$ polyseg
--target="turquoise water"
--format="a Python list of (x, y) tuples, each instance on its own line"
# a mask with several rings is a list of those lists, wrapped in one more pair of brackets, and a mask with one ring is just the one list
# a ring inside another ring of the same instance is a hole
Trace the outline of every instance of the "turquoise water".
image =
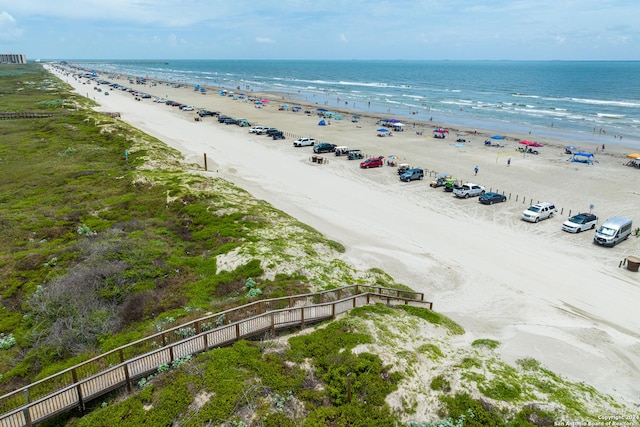
[(531, 134), (569, 138), (578, 141), (602, 142), (640, 147), (640, 61), (301, 61), (293, 60), (271, 61), (243, 60), (168, 60), (164, 61), (95, 61), (91, 62), (73, 61), (74, 65), (101, 70), (177, 82), (223, 88), (236, 91), (278, 91), (289, 104), (299, 100), (310, 101), (328, 108), (340, 106), (373, 113), (399, 115), (418, 120), (424, 120), (504, 131), (533, 132)]

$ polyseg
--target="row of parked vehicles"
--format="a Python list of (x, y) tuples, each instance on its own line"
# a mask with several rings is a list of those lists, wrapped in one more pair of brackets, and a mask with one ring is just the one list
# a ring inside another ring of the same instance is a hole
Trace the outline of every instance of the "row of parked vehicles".
[[(479, 197), (479, 203), (491, 205), (495, 203), (506, 202), (507, 198), (504, 194), (493, 192), (486, 192), (484, 187), (473, 183), (461, 184), (448, 173), (436, 175), (429, 185), (433, 188), (445, 187), (445, 191), (452, 191), (457, 198)], [(605, 221), (596, 231), (593, 240), (595, 244), (611, 247), (624, 240), (634, 233), (632, 229), (633, 223), (631, 219), (623, 216), (615, 216)], [(576, 233), (597, 228), (598, 217), (592, 213), (579, 213), (572, 216), (562, 224), (562, 230), (571, 233)], [(542, 202), (531, 205), (521, 213), (522, 220), (537, 223), (542, 220), (552, 218), (557, 211), (555, 204), (548, 202)], [(407, 165), (401, 165), (398, 170), (399, 174), (412, 169)], [(640, 228), (635, 231), (636, 235), (640, 236)]]
[(284, 132), (277, 129), (278, 128), (273, 128), (265, 126), (255, 126), (249, 129), (249, 133), (260, 135), (265, 135), (275, 140), (282, 140), (286, 139)]

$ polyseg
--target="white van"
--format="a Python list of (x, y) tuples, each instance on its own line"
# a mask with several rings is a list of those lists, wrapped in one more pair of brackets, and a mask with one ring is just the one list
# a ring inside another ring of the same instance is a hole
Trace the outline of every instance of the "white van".
[(594, 242), (600, 245), (612, 247), (621, 241), (628, 238), (632, 231), (632, 220), (628, 218), (620, 216), (616, 216), (605, 221), (598, 229), (594, 237)]

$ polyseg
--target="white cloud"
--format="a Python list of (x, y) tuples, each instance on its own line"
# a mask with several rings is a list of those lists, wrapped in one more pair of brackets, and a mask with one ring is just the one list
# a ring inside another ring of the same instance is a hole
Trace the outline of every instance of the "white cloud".
[(267, 44), (271, 44), (275, 43), (275, 41), (269, 38), (263, 37), (256, 37), (256, 42), (261, 43)]
[(18, 27), (17, 22), (10, 14), (3, 10), (0, 14), (0, 39), (5, 40), (13, 40), (17, 39), (21, 37), (23, 33), (22, 29)]
[(348, 41), (347, 37), (345, 36), (347, 35), (341, 34), (340, 34), (339, 38), (341, 39), (339, 40), (345, 43), (349, 42)]

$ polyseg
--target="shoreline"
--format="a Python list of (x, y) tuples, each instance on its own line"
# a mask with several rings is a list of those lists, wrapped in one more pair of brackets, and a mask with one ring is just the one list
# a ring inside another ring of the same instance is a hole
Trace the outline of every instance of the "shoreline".
[[(381, 267), (397, 280), (431, 296), (436, 309), (464, 325), (470, 339), (490, 337), (503, 343), (498, 352), (508, 361), (530, 356), (572, 380), (585, 381), (632, 404), (640, 391), (640, 321), (635, 313), (635, 301), (640, 300), (638, 275), (617, 267), (623, 257), (640, 253), (640, 239), (631, 239), (609, 250), (591, 244), (592, 233), (569, 234), (558, 230), (568, 211), (587, 210), (591, 203), (601, 220), (618, 213), (633, 218), (638, 226), (637, 208), (640, 192), (631, 183), (637, 182), (638, 171), (621, 165), (629, 151), (608, 145), (604, 153), (596, 154), (597, 163), (591, 166), (567, 162), (562, 149), (572, 141), (536, 139), (544, 144), (539, 156), (516, 154), (517, 140), (528, 136), (508, 133), (504, 149), (483, 146), (484, 139), (494, 133), (486, 130), (459, 129), (470, 134), (471, 141), (458, 148), (453, 137), (445, 141), (417, 134), (414, 128), (383, 138), (375, 137), (375, 119), (363, 116), (357, 124), (345, 119), (320, 128), (317, 116), (277, 110), (277, 99), (262, 108), (214, 94), (201, 95), (187, 88), (132, 86), (148, 93), (201, 107), (277, 127), (293, 135), (306, 136), (363, 149), (368, 154), (392, 155), (432, 171), (449, 171), (462, 180), (467, 178), (489, 188), (505, 189), (511, 200), (495, 206), (483, 206), (471, 200), (458, 200), (424, 182), (399, 183), (394, 169), (386, 167), (363, 171), (352, 161), (327, 155), (328, 165), (311, 164), (309, 147), (293, 148), (289, 135), (285, 141), (273, 141), (263, 136), (248, 135), (247, 128), (222, 125), (213, 120), (193, 121), (194, 115), (163, 104), (135, 101), (130, 94), (115, 90), (108, 97), (73, 79), (70, 83), (80, 95), (89, 94), (101, 103), (100, 111), (121, 111), (123, 120), (181, 151), (188, 161), (201, 164), (203, 152), (211, 159), (211, 176), (221, 176), (346, 246), (345, 260), (358, 268)], [(532, 198), (553, 201), (558, 207), (558, 218), (535, 224), (521, 222), (518, 216)], [(480, 168), (478, 176), (473, 176), (474, 165)]]
[[(640, 152), (640, 135), (628, 134), (619, 140), (614, 132), (603, 132), (602, 126), (585, 120), (584, 127), (575, 123), (564, 123), (561, 117), (549, 117), (547, 123), (537, 123), (521, 124), (507, 116), (482, 118), (482, 113), (475, 106), (462, 103), (459, 111), (437, 108), (433, 110), (422, 96), (418, 97), (421, 101), (415, 100), (408, 94), (405, 101), (387, 103), (369, 98), (369, 108), (366, 108), (368, 102), (359, 97), (350, 98), (348, 92), (331, 89), (285, 87), (281, 90), (269, 88), (254, 89), (250, 84), (263, 85), (259, 82), (225, 79), (224, 75), (216, 77), (216, 84), (212, 81), (203, 84), (197, 81), (189, 81), (187, 76), (173, 77), (163, 79), (147, 70), (146, 77), (147, 81), (163, 82), (172, 85), (181, 85), (188, 88), (198, 83), (200, 87), (206, 87), (211, 93), (222, 89), (239, 93), (250, 93), (269, 95), (282, 102), (297, 103), (334, 110), (345, 110), (344, 102), (348, 103), (347, 111), (352, 114), (368, 115), (374, 117), (399, 117), (406, 121), (413, 122), (416, 118), (425, 123), (432, 115), (435, 121), (448, 124), (452, 127), (498, 129), (502, 132), (531, 136), (526, 139), (539, 138), (578, 141), (587, 145), (604, 145), (633, 147), (628, 152)], [(102, 70), (101, 73), (123, 77), (125, 74)], [(466, 114), (475, 110), (476, 113)], [(556, 109), (550, 106), (551, 111)]]

